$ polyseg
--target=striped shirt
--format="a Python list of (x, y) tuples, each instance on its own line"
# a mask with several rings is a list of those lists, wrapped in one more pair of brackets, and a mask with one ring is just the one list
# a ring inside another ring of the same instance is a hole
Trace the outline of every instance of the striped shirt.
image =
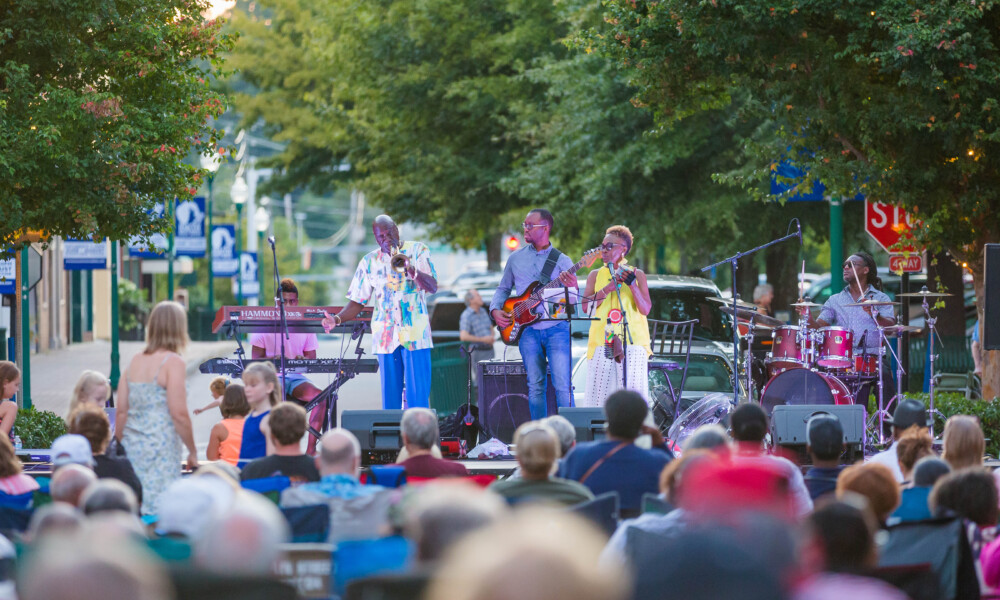
[[(845, 288), (839, 293), (831, 296), (824, 304), (818, 318), (830, 324), (849, 329), (853, 335), (853, 344), (854, 350), (860, 348), (861, 337), (865, 333), (865, 346), (870, 349), (876, 349), (880, 346), (879, 337), (874, 319), (863, 307), (847, 305), (864, 300), (874, 300), (887, 302), (891, 300), (888, 295), (869, 286), (860, 300), (852, 297), (849, 288)], [(877, 316), (890, 319), (894, 318), (892, 305), (877, 306)]]

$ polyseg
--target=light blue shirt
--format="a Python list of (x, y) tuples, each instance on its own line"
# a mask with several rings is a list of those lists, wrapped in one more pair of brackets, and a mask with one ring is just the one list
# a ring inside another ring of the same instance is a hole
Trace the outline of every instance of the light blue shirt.
[[(849, 329), (853, 335), (853, 349), (859, 349), (862, 335), (866, 333), (865, 340), (865, 346), (870, 349), (878, 349), (880, 342), (876, 325), (874, 320), (864, 307), (846, 306), (859, 301), (851, 296), (850, 289), (846, 287), (839, 293), (831, 296), (824, 304), (818, 318), (830, 324)], [(891, 300), (888, 295), (869, 286), (863, 295), (861, 300), (874, 300), (887, 302)], [(885, 318), (894, 319), (893, 305), (877, 306), (878, 316)]]
[[(533, 282), (539, 280), (541, 273), (550, 253), (554, 248), (550, 243), (548, 248), (537, 252), (533, 245), (527, 245), (515, 251), (509, 256), (500, 282), (493, 296), (490, 306), (490, 311), (501, 308), (503, 304), (509, 297), (513, 289), (520, 293), (524, 290)], [(575, 263), (564, 253), (557, 261), (551, 273), (551, 278), (556, 279), (560, 273), (569, 269)], [(559, 324), (555, 321), (541, 321), (530, 326), (536, 329), (543, 329)]]

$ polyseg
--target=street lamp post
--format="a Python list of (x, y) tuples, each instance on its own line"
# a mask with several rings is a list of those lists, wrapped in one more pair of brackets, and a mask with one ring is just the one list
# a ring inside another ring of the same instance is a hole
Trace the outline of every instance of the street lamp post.
[[(255, 215), (255, 224), (258, 235), (258, 281), (259, 291), (258, 298), (264, 299), (263, 291), (264, 287), (263, 282), (264, 276), (263, 259), (265, 239), (264, 238), (270, 224), (270, 215), (267, 206), (270, 200), (266, 197), (262, 197), (260, 206), (257, 207)], [(264, 303), (260, 302), (261, 306)]]
[(200, 159), (201, 165), (207, 172), (207, 177), (206, 181), (208, 190), (208, 195), (206, 201), (206, 254), (208, 265), (208, 309), (210, 313), (214, 310), (214, 274), (212, 250), (213, 202), (213, 185), (216, 174), (220, 166), (215, 154), (210, 156), (202, 155)]
[(243, 305), (242, 266), (242, 240), (243, 236), (242, 215), (243, 206), (249, 196), (249, 188), (242, 174), (238, 174), (231, 188), (231, 198), (237, 209), (237, 228), (236, 251), (238, 267), (237, 272), (238, 283), (237, 304)]

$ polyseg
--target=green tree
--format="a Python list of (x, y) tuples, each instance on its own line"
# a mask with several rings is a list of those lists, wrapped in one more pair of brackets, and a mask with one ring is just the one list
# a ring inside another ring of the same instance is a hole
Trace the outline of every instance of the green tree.
[(220, 32), (221, 22), (202, 19), (208, 0), (168, 0), (153, 2), (134, 0), (19, 0), (0, 2), (0, 246), (7, 250), (23, 230), (37, 230), (66, 237), (97, 236), (120, 240), (135, 235), (147, 236), (168, 226), (164, 221), (152, 222), (145, 214), (157, 199), (193, 196), (201, 179), (200, 170), (181, 161), (191, 151), (203, 153), (216, 151), (217, 133), (208, 122), (223, 111), (223, 97), (208, 86), (221, 67), (220, 53), (231, 49), (235, 36)]
[[(609, 36), (594, 32), (587, 42), (618, 61), (637, 90), (637, 100), (652, 107), (660, 124), (679, 122), (732, 104), (732, 98), (750, 98), (740, 108), (740, 117), (756, 127), (741, 147), (747, 159), (743, 168), (717, 176), (760, 196), (767, 193), (761, 183), (768, 179), (773, 161), (785, 156), (810, 170), (805, 186), (818, 178), (835, 197), (851, 197), (860, 191), (873, 199), (906, 207), (923, 222), (916, 236), (934, 248), (943, 248), (972, 267), (980, 310), (983, 302), (982, 260), (984, 243), (1000, 239), (1000, 223), (995, 216), (1000, 205), (1000, 131), (997, 126), (1000, 11), (997, 2), (950, 1), (921, 5), (902, 0), (886, 0), (863, 9), (854, 2), (806, 0), (752, 1), (606, 0), (606, 20), (613, 26)], [(1000, 391), (1000, 366), (996, 353), (988, 353), (985, 389), (991, 396)]]

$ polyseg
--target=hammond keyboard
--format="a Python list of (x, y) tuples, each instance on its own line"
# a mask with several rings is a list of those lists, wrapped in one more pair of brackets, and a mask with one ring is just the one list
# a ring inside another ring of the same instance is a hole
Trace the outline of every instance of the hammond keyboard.
[[(234, 327), (241, 333), (280, 333), (280, 310), (275, 306), (222, 306), (217, 312), (212, 325), (212, 332), (217, 333), (226, 327)], [(286, 307), (285, 311), (288, 333), (325, 333), (322, 324), (325, 311), (332, 316), (343, 309), (343, 307), (323, 307), (296, 306)], [(370, 330), (371, 308), (365, 307), (355, 318), (331, 329), (331, 333), (337, 332), (348, 333), (352, 332), (357, 322), (364, 323), (366, 332)]]
[[(307, 373), (325, 373), (330, 374), (351, 371), (357, 373), (374, 373), (378, 371), (378, 359), (345, 359), (341, 362), (337, 359), (323, 358), (315, 359), (285, 359), (285, 366), (288, 372)], [(203, 373), (222, 374), (234, 376), (240, 376), (244, 370), (237, 358), (213, 358), (201, 363), (199, 370)], [(253, 362), (270, 361), (279, 372), (281, 368), (281, 359), (271, 358), (245, 360), (246, 366)]]

